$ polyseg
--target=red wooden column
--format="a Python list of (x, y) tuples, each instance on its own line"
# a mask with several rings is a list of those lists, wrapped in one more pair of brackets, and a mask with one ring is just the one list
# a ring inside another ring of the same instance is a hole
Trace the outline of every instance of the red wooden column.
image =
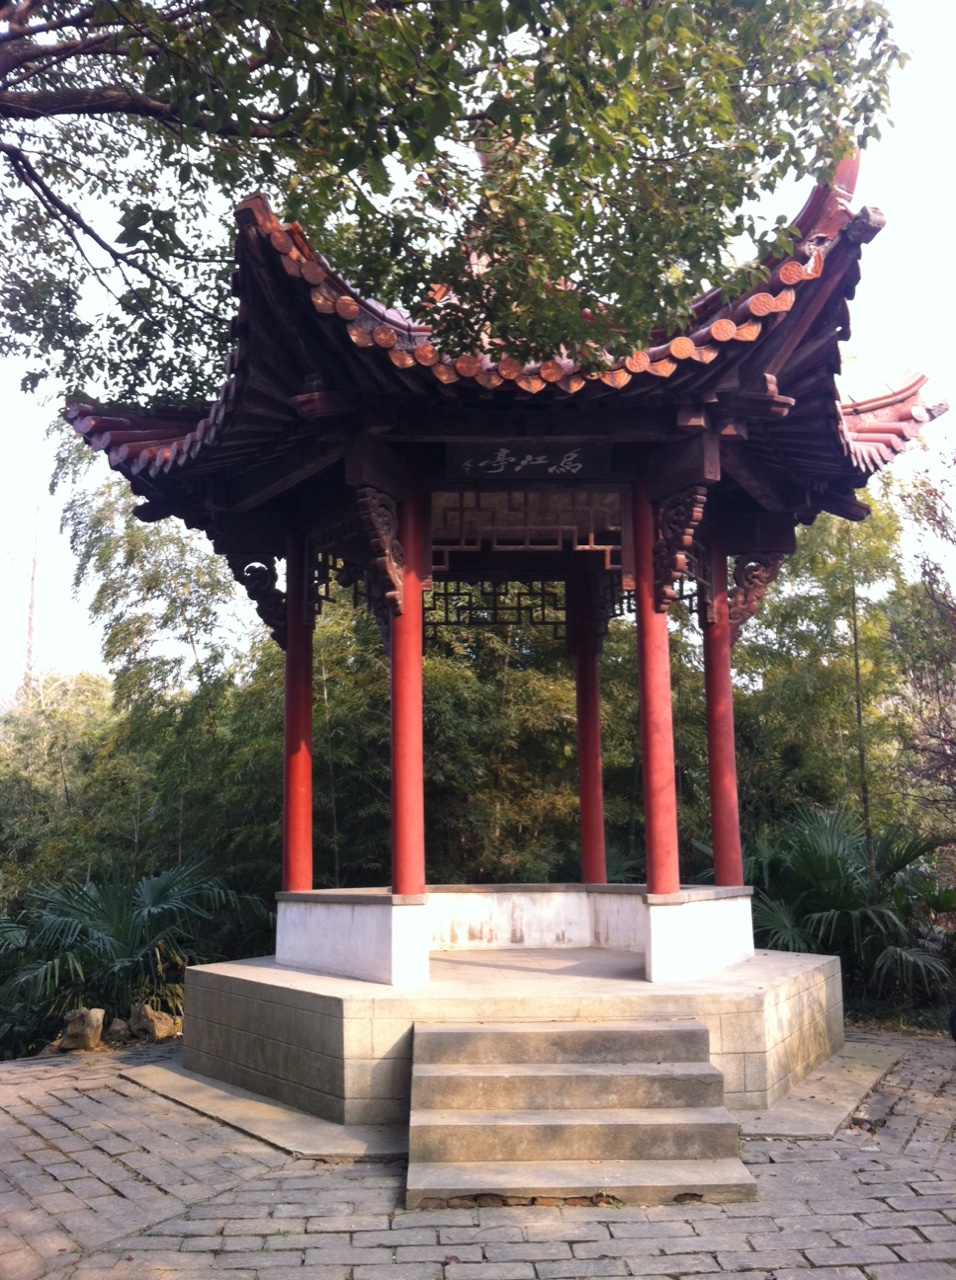
[(282, 888), (286, 891), (309, 891), (313, 888), (312, 811), (312, 625), (305, 620), (305, 570), (306, 541), (303, 534), (291, 531), (287, 541), (286, 574), (286, 638), (284, 688), (284, 783)]
[(635, 601), (639, 663), (640, 722), (646, 843), (647, 879), (648, 893), (655, 894), (675, 893), (680, 889), (675, 771), (667, 616), (655, 610), (653, 551), (656, 532), (655, 512), (642, 479), (634, 485), (633, 506), (635, 568)]
[(713, 842), (715, 881), (717, 885), (739, 886), (744, 884), (738, 806), (731, 669), (731, 636), (728, 603), (727, 559), (723, 540), (717, 535), (711, 538), (709, 551), (710, 573), (713, 590), (714, 621), (703, 626), (711, 818)]
[(420, 495), (411, 495), (399, 508), (398, 537), (403, 549), (403, 611), (391, 619), (391, 788), (392, 810), (392, 893), (406, 895), (423, 895), (425, 886), (422, 666), (423, 641), (422, 612), (423, 513)]
[(597, 587), (592, 575), (580, 574), (568, 582), (568, 602), (573, 616), (569, 620), (574, 652), (578, 773), (579, 777), (579, 812), (582, 882), (586, 884), (603, 884), (607, 883), (604, 818), (600, 705), (600, 639), (597, 631), (594, 593)]

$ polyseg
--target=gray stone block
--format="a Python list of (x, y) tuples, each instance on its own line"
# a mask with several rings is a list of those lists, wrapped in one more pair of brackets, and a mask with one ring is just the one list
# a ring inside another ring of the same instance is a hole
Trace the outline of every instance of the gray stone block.
[(416, 1023), (414, 1052), (416, 1063), (523, 1063), (536, 1062), (569, 1063), (679, 1062), (708, 1060), (709, 1048), (706, 1028), (696, 1022), (642, 1021), (638, 1023), (590, 1022), (586, 1024), (537, 1021), (528, 1023), (455, 1025), (451, 1024), (431, 1025)]
[(342, 1098), (312, 1089), (296, 1081), (256, 1071), (234, 1057), (216, 1057), (195, 1048), (187, 1051), (184, 1045), (183, 1061), (185, 1069), (251, 1091), (337, 1123), (345, 1123), (345, 1104)]
[(734, 1158), (737, 1153), (737, 1126), (725, 1108), (642, 1109), (638, 1110), (547, 1110), (506, 1112), (470, 1111), (413, 1111), (410, 1119), (409, 1152), (410, 1162), (445, 1161), (658, 1160), (688, 1160)]
[[(461, 1195), (492, 1194), (517, 1194), (561, 1198), (606, 1194), (625, 1204), (647, 1205), (670, 1204), (679, 1193), (697, 1195), (712, 1203), (725, 1203), (756, 1198), (756, 1183), (737, 1158), (730, 1160), (697, 1161), (693, 1162), (660, 1160), (646, 1161), (555, 1161), (541, 1165), (533, 1162), (439, 1163), (412, 1164), (409, 1168), (406, 1207), (413, 1208), (423, 1199), (434, 1197), (446, 1199)], [(613, 1214), (614, 1209), (600, 1209), (602, 1216)]]
[(943, 1261), (925, 1261), (919, 1262), (878, 1264), (867, 1267), (867, 1276), (872, 1280), (956, 1280), (956, 1263)]
[(465, 1063), (416, 1063), (413, 1073), (411, 1106), (415, 1109), (523, 1109), (559, 1107), (582, 1109), (590, 1107), (613, 1108), (682, 1107), (717, 1106), (723, 1102), (723, 1077), (710, 1063), (599, 1063), (559, 1064), (543, 1063), (485, 1064), (480, 1068)]

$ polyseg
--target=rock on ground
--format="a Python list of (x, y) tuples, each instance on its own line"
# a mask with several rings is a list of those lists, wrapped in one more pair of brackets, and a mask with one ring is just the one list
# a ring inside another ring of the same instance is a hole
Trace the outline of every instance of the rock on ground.
[(105, 1013), (104, 1009), (89, 1009), (82, 1007), (71, 1011), (65, 1015), (65, 1028), (58, 1047), (63, 1051), (74, 1050), (95, 1050), (101, 1042)]
[(171, 1039), (182, 1030), (182, 1019), (173, 1016), (161, 1011), (154, 1010), (143, 1004), (139, 1004), (133, 1010), (129, 1020), (129, 1028), (133, 1035), (150, 1042), (157, 1042)]

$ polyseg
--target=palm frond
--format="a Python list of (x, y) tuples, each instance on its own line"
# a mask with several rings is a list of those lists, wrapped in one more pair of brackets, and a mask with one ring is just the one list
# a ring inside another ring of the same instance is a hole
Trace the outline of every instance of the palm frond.
[(903, 871), (928, 858), (936, 851), (937, 843), (897, 824), (885, 828), (874, 836), (874, 855), (878, 878), (884, 882), (891, 880)]
[(799, 920), (795, 905), (772, 899), (760, 894), (753, 899), (753, 919), (755, 927), (767, 948), (774, 949), (805, 952), (811, 950), (811, 939)]
[(261, 933), (270, 915), (262, 901), (235, 894), (199, 862), (188, 862), (136, 878), (126, 867), (113, 868), (106, 876), (93, 873), (38, 888), (29, 896), (24, 910), (16, 920), (0, 919), (0, 955), (8, 957), (5, 968), (16, 967), (0, 990), (0, 1021), (11, 1026), (25, 1021), (16, 1010), (33, 1005), (32, 1023), (59, 1014), (81, 1002), (104, 1007), (111, 1014), (127, 1015), (134, 1004), (144, 1002), (176, 1012), (182, 1008), (182, 977), (187, 964), (216, 958), (215, 942), (224, 916), (248, 921), (253, 931)]
[(4, 985), (4, 993), (18, 993), (26, 1000), (35, 1004), (50, 1004), (68, 982), (71, 992), (84, 983), (84, 972), (81, 958), (76, 952), (68, 951), (46, 959), (34, 959), (24, 964)]
[(906, 938), (906, 930), (891, 906), (884, 904), (873, 905), (864, 901), (849, 908), (838, 906), (810, 913), (805, 918), (805, 924), (811, 936), (822, 944), (829, 946), (838, 946), (843, 938), (849, 938), (857, 952), (862, 952), (873, 935), (884, 939), (892, 933), (901, 938)]
[(6, 917), (0, 919), (0, 955), (10, 952), (22, 951), (26, 944), (30, 933), (21, 921)]
[(931, 954), (919, 947), (890, 945), (886, 947), (875, 960), (873, 970), (880, 991), (889, 977), (910, 989), (918, 978), (928, 993), (935, 991), (943, 991), (953, 983), (954, 975), (950, 967), (939, 956)]

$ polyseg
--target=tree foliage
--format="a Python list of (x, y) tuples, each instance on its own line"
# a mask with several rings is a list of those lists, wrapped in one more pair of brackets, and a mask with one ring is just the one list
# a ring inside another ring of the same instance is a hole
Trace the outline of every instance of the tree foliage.
[(167, 520), (156, 528), (142, 523), (134, 514), (127, 483), (114, 476), (98, 489), (78, 488), (65, 505), (63, 521), (75, 559), (74, 586), (90, 579), (96, 587), (90, 611), (104, 629), (104, 657), (114, 674), (119, 701), (134, 701), (157, 689), (176, 689), (193, 682), (207, 690), (245, 641), (229, 630), (253, 618), (223, 558), (212, 555), (207, 540), (185, 529), (180, 520)]
[(140, 1002), (181, 1014), (186, 965), (220, 958), (229, 932), (242, 932), (246, 953), (271, 949), (272, 916), (259, 899), (231, 892), (199, 862), (181, 862), (156, 873), (139, 876), (121, 864), (98, 876), (68, 877), (32, 890), (18, 914), (0, 918), (0, 1045), (7, 1052), (29, 1048), (36, 1037), (56, 1029), (56, 1020), (69, 1010), (81, 1006), (104, 1008), (108, 1019), (127, 1016)]
[(540, 882), (560, 878), (579, 879), (580, 869), (567, 854), (577, 843), (574, 694), (564, 642), (545, 626), (513, 625), (500, 628), (471, 628), (442, 636), (425, 661), (427, 818), (435, 861), (453, 882)]
[(924, 469), (901, 495), (906, 512), (920, 535), (919, 582), (905, 585), (889, 608), (890, 634), (896, 660), (905, 674), (907, 697), (902, 729), (910, 767), (910, 778), (941, 826), (951, 831), (956, 823), (956, 595), (952, 580), (956, 539), (953, 478), (956, 456), (940, 459), (932, 474)]
[(938, 587), (931, 595), (922, 583), (910, 584), (891, 601), (889, 611), (890, 638), (894, 657), (902, 671), (907, 691), (900, 719), (901, 739), (906, 752), (907, 782), (938, 830), (952, 832), (956, 825), (956, 615), (938, 593)]
[(876, 883), (872, 882), (868, 865), (869, 858), (863, 825), (840, 807), (826, 812), (803, 807), (752, 848), (750, 872), (758, 891), (754, 903), (754, 927), (765, 945), (775, 949), (839, 954), (846, 991), (859, 996), (899, 993), (912, 1004), (921, 986), (926, 993), (944, 991), (954, 980), (955, 938), (940, 925), (956, 913), (956, 888), (942, 883), (933, 860), (934, 844), (895, 824), (880, 831), (874, 843)]
[[(845, 802), (862, 817), (861, 774), (856, 702), (859, 693), (862, 716), (862, 737), (876, 827), (912, 814), (900, 806), (899, 706), (904, 678), (890, 642), (887, 603), (893, 591), (901, 589), (899, 522), (891, 506), (874, 502), (872, 515), (858, 527), (825, 515), (800, 533), (797, 552), (785, 561), (779, 578), (735, 648), (735, 667), (747, 695), (737, 697), (737, 740), (743, 824), (753, 830), (808, 801), (827, 808)], [(854, 601), (858, 624), (856, 646), (853, 633)], [(854, 649), (859, 660), (859, 682), (855, 672)]]
[[(19, 351), (34, 361), (29, 383), (52, 371), (74, 385), (91, 382), (115, 395), (143, 394), (144, 384), (179, 396), (204, 391), (225, 333), (226, 204), (255, 188), (266, 188), (281, 211), (317, 228), (323, 249), (364, 291), (418, 308), (453, 347), (503, 339), (516, 354), (549, 354), (562, 344), (579, 356), (644, 340), (652, 326), (675, 321), (699, 287), (723, 278), (728, 239), (755, 229), (743, 207), (789, 174), (824, 174), (833, 162), (877, 133), (890, 71), (900, 59), (884, 8), (873, 0), (565, 0), (227, 0), (98, 0), (90, 5), (21, 0), (0, 6), (0, 160), (7, 172), (0, 212), (7, 253), (0, 278), (0, 352)], [(428, 308), (429, 287), (437, 282), (453, 288), (443, 307)], [(757, 252), (786, 241), (782, 220), (763, 237)]]

